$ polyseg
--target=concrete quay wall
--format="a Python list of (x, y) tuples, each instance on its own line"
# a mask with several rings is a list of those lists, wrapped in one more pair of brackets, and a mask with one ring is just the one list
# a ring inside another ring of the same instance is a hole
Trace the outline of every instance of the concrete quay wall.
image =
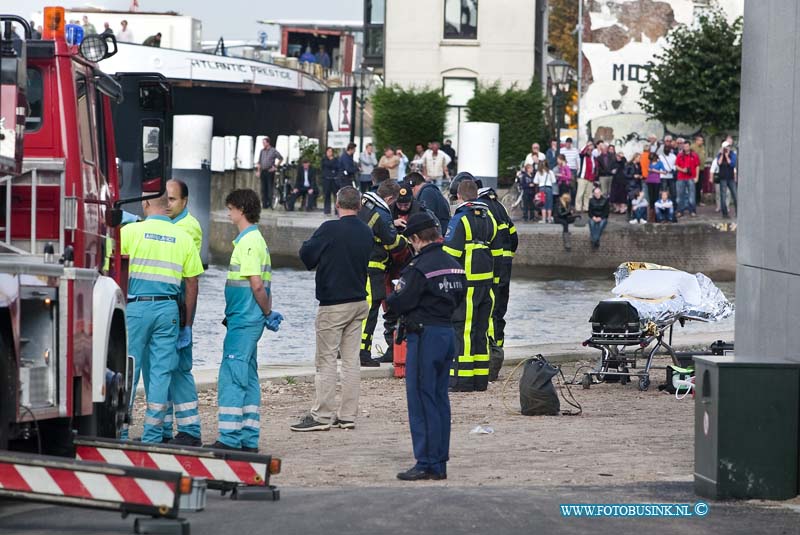
[[(577, 271), (612, 271), (621, 263), (627, 261), (643, 261), (666, 265), (690, 272), (703, 272), (714, 280), (734, 280), (736, 268), (736, 231), (734, 226), (708, 221), (695, 220), (672, 224), (631, 225), (613, 220), (602, 236), (600, 250), (593, 250), (589, 241), (588, 226), (572, 227), (572, 250), (568, 252), (563, 249), (560, 225), (525, 224), (517, 226), (520, 243), (514, 265), (515, 273), (556, 277), (561, 273), (571, 277)], [(278, 211), (263, 211), (259, 225), (270, 249), (274, 265), (299, 267), (298, 251), (301, 245), (325, 219), (321, 214), (289, 213)], [(211, 261), (216, 264), (227, 265), (232, 250), (232, 241), (238, 233), (222, 210), (212, 213), (210, 236)]]

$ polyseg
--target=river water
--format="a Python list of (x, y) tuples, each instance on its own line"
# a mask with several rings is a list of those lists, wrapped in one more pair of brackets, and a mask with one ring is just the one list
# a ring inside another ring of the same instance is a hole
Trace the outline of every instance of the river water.
[[(507, 346), (554, 343), (574, 343), (584, 340), (590, 333), (589, 318), (596, 304), (601, 300), (611, 297), (610, 290), (613, 286), (613, 275), (606, 277), (587, 278), (583, 276), (574, 280), (554, 279), (516, 278), (512, 280), (505, 338)], [(315, 344), (314, 321), (318, 304), (314, 296), (314, 272), (280, 268), (273, 271), (273, 308), (286, 317), (278, 334), (265, 330), (259, 345), (259, 365), (277, 364), (313, 365)], [(225, 329), (221, 322), (224, 317), (224, 288), (226, 277), (226, 269), (211, 265), (200, 280), (199, 302), (193, 330), (195, 366), (199, 368), (216, 368), (220, 363)], [(733, 317), (720, 322), (708, 324), (689, 321), (681, 332), (716, 332), (734, 330)], [(734, 297), (734, 282), (725, 282), (716, 284), (730, 300)], [(375, 335), (376, 342), (383, 347), (383, 322), (380, 318)]]

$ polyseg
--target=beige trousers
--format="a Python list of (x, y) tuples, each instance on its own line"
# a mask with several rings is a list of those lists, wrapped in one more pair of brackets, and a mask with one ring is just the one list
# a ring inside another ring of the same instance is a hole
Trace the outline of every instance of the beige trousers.
[(599, 181), (600, 185), (603, 195), (607, 196), (609, 195), (613, 177), (609, 176), (600, 176)]
[[(366, 300), (357, 302), (319, 307), (315, 323), (316, 333), (315, 379), (316, 395), (311, 414), (318, 422), (330, 423), (334, 416), (345, 421), (355, 421), (357, 413), (360, 388), (360, 362), (359, 353), (361, 340), (362, 322), (366, 317), (369, 309)], [(341, 402), (336, 410), (337, 354), (341, 354)]]
[(575, 208), (576, 212), (584, 212), (588, 211), (589, 201), (592, 195), (593, 183), (594, 182), (580, 178), (578, 180), (576, 197), (575, 202)]

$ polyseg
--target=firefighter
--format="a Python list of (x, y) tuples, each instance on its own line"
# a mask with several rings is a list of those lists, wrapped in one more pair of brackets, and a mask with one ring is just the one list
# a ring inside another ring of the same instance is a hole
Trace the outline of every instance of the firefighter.
[(503, 255), (495, 258), (495, 270), (493, 282), (493, 289), (495, 301), (488, 334), (490, 347), (490, 362), (489, 381), (496, 381), (504, 360), (504, 330), (506, 322), (504, 318), (508, 307), (512, 262), (518, 246), (518, 237), (515, 226), (503, 204), (499, 200), (496, 192), (491, 187), (479, 188), (478, 195), (478, 200), (485, 203), (488, 207), (497, 224), (498, 238)]
[[(129, 256), (129, 272), (128, 301), (126, 313), (128, 329), (128, 352), (135, 358), (134, 391), (130, 397), (132, 406), (139, 375), (143, 369), (147, 376), (145, 383), (147, 406), (142, 441), (161, 444), (171, 381), (178, 367), (178, 350), (191, 345), (193, 320), (198, 288), (198, 277), (203, 271), (198, 252), (190, 236), (180, 228), (172, 224), (167, 214), (167, 194), (143, 202), (143, 210), (146, 218), (143, 222), (126, 225), (121, 231), (121, 254)], [(178, 303), (182, 283), (185, 283), (186, 325), (180, 328)], [(122, 434), (127, 439), (127, 429)]]
[[(401, 234), (405, 229), (407, 220), (416, 213), (424, 212), (433, 216), (434, 214), (425, 208), (422, 202), (414, 198), (413, 190), (410, 184), (401, 182), (397, 200), (390, 206), (396, 230)], [(384, 338), (388, 349), (378, 361), (382, 363), (393, 363), (393, 349), (398, 316), (387, 308), (384, 314)], [(393, 256), (391, 266), (387, 271), (384, 278), (387, 294), (394, 288), (392, 281), (398, 279), (402, 271), (411, 259), (413, 250), (409, 244), (405, 255), (397, 254)]]
[(387, 180), (380, 183), (376, 192), (367, 192), (361, 197), (362, 208), (359, 212), (358, 217), (367, 224), (373, 232), (374, 244), (368, 267), (367, 298), (370, 308), (362, 327), (362, 341), (360, 351), (360, 361), (362, 366), (375, 367), (380, 365), (379, 361), (371, 358), (373, 336), (382, 302), (386, 296), (384, 276), (392, 260), (392, 255), (401, 255), (407, 250), (407, 240), (396, 231), (392, 217), (390, 206), (397, 198), (400, 188), (396, 181)]
[[(198, 408), (198, 397), (194, 378), (192, 374), (192, 344), (179, 350), (179, 359), (178, 368), (172, 378), (169, 401), (164, 426), (164, 441), (180, 445), (201, 446), (201, 429)], [(168, 199), (167, 214), (175, 225), (184, 230), (193, 239), (199, 255), (202, 245), (202, 230), (199, 222), (188, 211), (189, 192), (186, 183), (180, 180), (173, 179), (168, 181), (166, 186)], [(173, 401), (178, 408), (177, 414), (174, 415), (178, 425), (178, 435), (173, 439)], [(185, 310), (185, 286), (182, 284), (180, 306)], [(184, 322), (185, 313), (181, 313), (181, 318)]]
[(450, 384), (453, 391), (485, 391), (488, 385), (489, 365), (488, 330), (494, 300), (492, 286), (493, 282), (495, 257), (503, 255), (497, 236), (497, 225), (486, 204), (476, 200), (478, 190), (475, 181), (462, 178), (457, 191), (458, 204), (446, 234), (443, 250), (456, 258), (466, 271), (467, 289), (466, 298), (453, 316), (453, 323), (456, 333), (457, 358), (451, 370)]
[(249, 189), (236, 189), (225, 198), (229, 218), (239, 231), (230, 261), (225, 289), (225, 323), (227, 330), (223, 345), (223, 352), (218, 381), (218, 440), (210, 447), (214, 448), (258, 452), (260, 424), (259, 408), (260, 402), (260, 388), (257, 370), (257, 345), (265, 328), (277, 333), (283, 316), (272, 309), (271, 281), (272, 277), (270, 257), (267, 245), (257, 225), (261, 212), (261, 203), (257, 193)]
[(406, 383), (409, 422), (416, 465), (407, 471), (397, 474), (398, 479), (410, 481), (429, 479), (441, 480), (447, 477), (446, 464), (449, 458), (450, 425), (451, 419), (448, 391), (449, 374), (456, 351), (456, 343), (451, 317), (464, 298), (467, 287), (465, 272), (461, 265), (442, 250), (438, 219), (426, 212), (410, 216), (404, 233), (418, 254), (403, 271), (394, 291), (387, 299), (388, 308), (402, 317), (407, 340)]

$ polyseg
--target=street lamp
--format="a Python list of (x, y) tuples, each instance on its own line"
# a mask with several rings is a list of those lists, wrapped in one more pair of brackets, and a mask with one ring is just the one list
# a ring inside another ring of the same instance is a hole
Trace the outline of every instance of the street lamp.
[(364, 116), (365, 106), (368, 100), (368, 96), (372, 87), (373, 81), (373, 72), (367, 69), (362, 66), (353, 73), (355, 79), (358, 83), (357, 90), (357, 102), (360, 108), (359, 125), (360, 138), (359, 153), (363, 152), (364, 148)]
[(563, 114), (558, 111), (563, 109), (563, 98), (569, 91), (573, 71), (571, 65), (563, 60), (559, 59), (548, 63), (547, 68), (548, 74), (551, 84), (551, 90), (553, 97), (553, 109), (555, 132), (555, 138), (557, 142), (556, 155), (560, 154), (560, 141), (561, 123), (563, 119)]

